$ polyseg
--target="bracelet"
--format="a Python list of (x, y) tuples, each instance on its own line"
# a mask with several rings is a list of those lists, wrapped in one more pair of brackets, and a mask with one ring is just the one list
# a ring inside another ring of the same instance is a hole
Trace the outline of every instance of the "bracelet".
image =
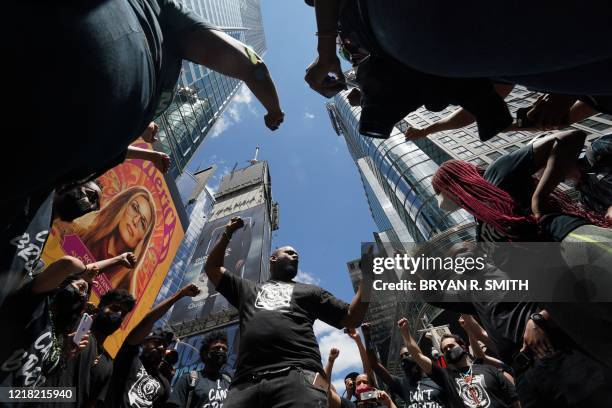
[(324, 31), (322, 32), (316, 32), (315, 35), (320, 38), (335, 38), (339, 35), (339, 31)]

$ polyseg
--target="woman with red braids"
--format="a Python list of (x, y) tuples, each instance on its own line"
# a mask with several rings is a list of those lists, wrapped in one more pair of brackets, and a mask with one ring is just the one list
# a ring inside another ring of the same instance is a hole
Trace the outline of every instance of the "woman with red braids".
[[(551, 241), (560, 243), (560, 253), (567, 265), (595, 265), (599, 274), (591, 277), (595, 283), (588, 294), (593, 296), (579, 301), (609, 302), (612, 297), (612, 223), (602, 214), (587, 210), (576, 200), (556, 189), (581, 152), (586, 136), (584, 132), (574, 130), (556, 133), (499, 158), (485, 170), (467, 162), (453, 160), (443, 163), (434, 176), (432, 182), (440, 208), (447, 211), (463, 208), (477, 219), (477, 240), (488, 244), (491, 257), (496, 266), (510, 274), (518, 268), (527, 266), (529, 275), (543, 280), (551, 277), (542, 275), (542, 266), (557, 260), (546, 259), (544, 264), (532, 245), (520, 245), (521, 242)], [(593, 330), (603, 333), (612, 333), (612, 303), (540, 303), (541, 310), (581, 348), (592, 356), (597, 356), (612, 368), (612, 358), (600, 336), (593, 336)], [(533, 175), (542, 171), (539, 181)], [(550, 280), (546, 284), (553, 286), (558, 283)], [(508, 241), (513, 245), (499, 244)]]
[[(561, 241), (577, 235), (595, 236), (597, 241), (612, 242), (612, 225), (604, 216), (587, 210), (566, 194), (556, 189), (557, 185), (567, 177), (566, 171), (579, 155), (586, 137), (585, 132), (573, 130), (557, 133), (499, 158), (485, 170), (473, 164), (456, 160), (447, 161), (439, 168), (432, 180), (440, 208), (451, 211), (460, 207), (471, 213), (479, 223), (477, 237), (479, 241), (492, 242), (508, 242)], [(532, 176), (541, 170), (543, 174), (539, 180)]]

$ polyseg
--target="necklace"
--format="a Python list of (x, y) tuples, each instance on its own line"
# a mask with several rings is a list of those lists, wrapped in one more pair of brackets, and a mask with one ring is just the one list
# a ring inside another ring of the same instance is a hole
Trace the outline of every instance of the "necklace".
[(475, 404), (475, 407), (481, 407), (480, 401), (476, 387), (472, 385), (473, 377), (474, 379), (473, 372), (473, 367), (471, 364), (467, 374), (460, 373), (462, 378), (467, 385), (467, 390), (469, 395)]

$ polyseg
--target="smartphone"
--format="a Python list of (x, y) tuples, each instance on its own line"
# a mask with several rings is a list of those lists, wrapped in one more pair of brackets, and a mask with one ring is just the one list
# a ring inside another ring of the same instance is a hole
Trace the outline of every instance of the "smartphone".
[(81, 319), (75, 334), (73, 338), (73, 342), (78, 346), (84, 335), (89, 331), (93, 321), (92, 317), (88, 314), (84, 312)]
[(360, 394), (360, 399), (361, 401), (372, 400), (377, 400), (378, 398), (378, 392), (377, 390), (374, 390), (370, 391), (365, 391)]

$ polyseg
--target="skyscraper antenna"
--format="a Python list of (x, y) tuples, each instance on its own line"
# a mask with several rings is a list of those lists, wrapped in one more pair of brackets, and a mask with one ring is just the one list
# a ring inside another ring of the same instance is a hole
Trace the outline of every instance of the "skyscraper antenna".
[(249, 161), (250, 164), (253, 165), (257, 163), (258, 161), (258, 159), (259, 147), (256, 147), (255, 152), (254, 158), (250, 160)]

